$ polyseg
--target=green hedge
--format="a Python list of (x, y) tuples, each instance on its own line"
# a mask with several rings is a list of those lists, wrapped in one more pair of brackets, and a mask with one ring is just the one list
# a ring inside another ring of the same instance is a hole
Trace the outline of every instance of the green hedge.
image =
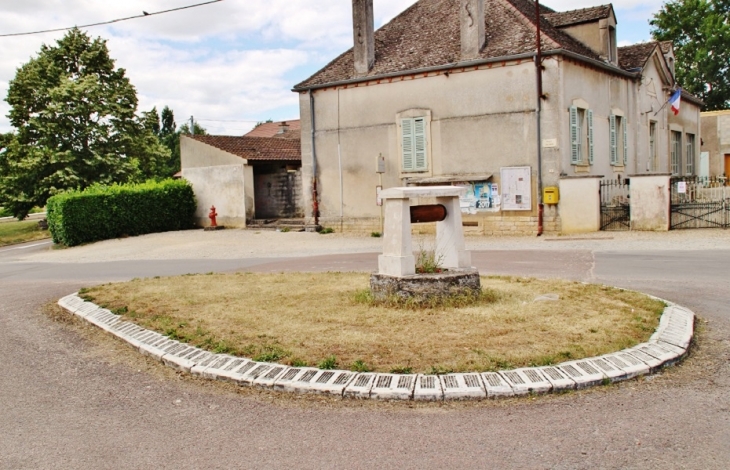
[(47, 219), (53, 242), (70, 246), (93, 241), (151, 233), (192, 228), (196, 204), (192, 188), (186, 181), (169, 179), (161, 182), (150, 181), (146, 183), (108, 186), (96, 185), (81, 191), (64, 192), (49, 199), (47, 205)]

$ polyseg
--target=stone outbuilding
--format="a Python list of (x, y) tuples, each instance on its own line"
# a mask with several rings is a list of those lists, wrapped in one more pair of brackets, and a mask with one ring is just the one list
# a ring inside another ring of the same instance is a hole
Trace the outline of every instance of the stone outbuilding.
[(216, 207), (219, 224), (242, 227), (255, 219), (303, 218), (301, 164), (301, 145), (298, 130), (287, 129), (285, 124), (276, 123), (278, 129), (273, 137), (193, 135), (181, 135), (181, 151), (182, 177), (191, 182), (198, 202), (196, 220), (199, 225), (208, 225), (207, 213), (212, 205)]

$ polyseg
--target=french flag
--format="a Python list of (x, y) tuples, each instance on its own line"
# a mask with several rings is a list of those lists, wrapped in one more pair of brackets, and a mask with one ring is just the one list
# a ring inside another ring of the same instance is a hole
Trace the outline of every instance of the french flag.
[(671, 109), (675, 116), (679, 114), (680, 109), (681, 95), (681, 88), (679, 88), (673, 93), (669, 99), (669, 103), (671, 104)]

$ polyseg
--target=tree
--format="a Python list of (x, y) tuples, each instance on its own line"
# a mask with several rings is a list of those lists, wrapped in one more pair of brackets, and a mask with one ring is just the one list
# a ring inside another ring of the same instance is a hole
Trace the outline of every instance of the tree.
[(8, 116), (16, 132), (4, 141), (4, 149), (0, 155), (0, 204), (21, 219), (35, 206), (43, 206), (50, 196), (67, 189), (82, 189), (94, 183), (108, 184), (142, 180), (159, 175), (164, 161), (169, 158), (169, 151), (161, 145), (154, 134), (137, 115), (137, 99), (135, 89), (126, 77), (124, 69), (115, 68), (104, 40), (91, 38), (79, 29), (72, 29), (53, 46), (42, 45), (39, 55), (20, 67), (10, 83), (6, 100), (11, 108)]
[(717, 110), (730, 108), (730, 0), (675, 0), (666, 2), (650, 22), (653, 36), (656, 40), (672, 40), (675, 47), (677, 80), (685, 89), (699, 97), (705, 102), (707, 110)]

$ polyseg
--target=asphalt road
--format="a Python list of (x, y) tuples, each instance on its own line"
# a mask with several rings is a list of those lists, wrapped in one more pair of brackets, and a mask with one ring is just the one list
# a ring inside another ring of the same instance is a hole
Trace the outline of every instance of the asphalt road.
[(685, 363), (648, 378), (577, 393), (515, 400), (420, 405), (345, 401), (314, 396), (290, 396), (223, 385), (182, 376), (140, 356), (116, 340), (88, 326), (49, 311), (43, 306), (85, 285), (140, 277), (214, 271), (371, 270), (376, 266), (376, 254), (337, 255), (302, 258), (264, 258), (232, 260), (135, 261), (75, 264), (17, 262), (14, 251), (0, 250), (0, 355), (3, 371), (0, 381), (0, 469), (86, 468), (102, 469), (151, 468), (486, 468), (554, 469), (613, 468), (730, 469), (730, 250), (684, 251), (680, 245), (676, 251), (614, 252), (583, 250), (490, 251), (473, 253), (474, 263), (482, 272), (577, 279), (637, 289), (681, 303), (699, 314), (700, 342)]

